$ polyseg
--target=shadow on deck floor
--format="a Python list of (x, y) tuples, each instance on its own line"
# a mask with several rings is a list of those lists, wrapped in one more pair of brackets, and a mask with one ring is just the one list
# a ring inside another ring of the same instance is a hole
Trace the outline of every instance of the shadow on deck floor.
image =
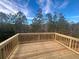
[(75, 53), (69, 50), (55, 41), (48, 41), (46, 42), (40, 42), (32, 43), (24, 44), (20, 44), (20, 46), (18, 48), (16, 53), (14, 53), (12, 58), (10, 59), (79, 59), (79, 55), (78, 55)]

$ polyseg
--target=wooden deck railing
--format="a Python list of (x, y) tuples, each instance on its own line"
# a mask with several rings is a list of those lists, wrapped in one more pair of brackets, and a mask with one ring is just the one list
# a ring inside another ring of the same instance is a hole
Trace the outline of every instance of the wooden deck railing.
[(63, 45), (74, 52), (77, 52), (75, 53), (79, 54), (79, 39), (77, 38), (72, 37), (60, 34), (56, 33), (55, 32), (56, 39), (59, 43)]
[(41, 41), (45, 41), (52, 40), (53, 41), (54, 40), (66, 47), (71, 50), (77, 53), (78, 55), (79, 53), (79, 39), (72, 37), (60, 34), (56, 33), (21, 33), (17, 34), (10, 38), (1, 43), (0, 44), (0, 59), (8, 59), (13, 52), (19, 44), (23, 44), (31, 42), (36, 42), (39, 41), (37, 42)]
[(8, 59), (16, 47), (17, 47), (18, 43), (18, 34), (15, 35), (1, 43), (0, 44), (0, 59)]
[(19, 42), (22, 43), (34, 42), (41, 41), (54, 40), (55, 36), (54, 33), (20, 33), (19, 38)]

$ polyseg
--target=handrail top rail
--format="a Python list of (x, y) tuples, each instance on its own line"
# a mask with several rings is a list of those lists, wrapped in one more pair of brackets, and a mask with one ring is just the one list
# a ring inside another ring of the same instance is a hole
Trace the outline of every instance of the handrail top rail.
[(21, 34), (28, 34), (32, 35), (37, 34), (54, 34), (56, 32), (48, 32), (38, 33), (40, 32), (36, 33), (37, 32), (33, 33), (18, 33)]
[(15, 34), (15, 35), (11, 37), (0, 43), (0, 50), (2, 48), (12, 40), (12, 38), (13, 38), (19, 35), (20, 34)]
[(47, 32), (41, 33), (37, 32), (39, 33), (18, 33), (22, 35), (23, 34), (32, 35), (36, 34), (34, 35), (39, 34), (55, 34), (60, 36), (65, 37), (69, 39), (79, 41), (79, 39), (74, 37), (69, 36), (62, 34), (54, 32)]
[(79, 41), (79, 38), (71, 37), (73, 36), (68, 36), (63, 34), (55, 33), (57, 35), (68, 38), (68, 39), (73, 40)]

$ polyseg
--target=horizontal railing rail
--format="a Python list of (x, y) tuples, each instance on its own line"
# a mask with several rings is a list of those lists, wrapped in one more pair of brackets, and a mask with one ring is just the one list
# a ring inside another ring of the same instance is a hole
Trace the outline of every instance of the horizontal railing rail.
[(6, 40), (1, 43), (0, 44), (0, 59), (8, 59), (13, 51), (15, 49), (18, 44), (18, 35), (20, 34), (17, 34), (15, 35), (10, 38)]
[(56, 40), (62, 44), (64, 44), (64, 46), (65, 46), (69, 49), (77, 53), (78, 55), (79, 53), (79, 39), (77, 38), (72, 37), (61, 34), (57, 33), (55, 33), (56, 39)]

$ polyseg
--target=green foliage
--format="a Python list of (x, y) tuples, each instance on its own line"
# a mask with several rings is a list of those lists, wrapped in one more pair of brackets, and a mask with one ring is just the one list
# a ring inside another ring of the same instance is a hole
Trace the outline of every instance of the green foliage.
[(75, 24), (73, 23), (71, 26), (71, 35), (75, 37), (78, 37), (79, 39), (79, 22)]
[(46, 16), (48, 17), (47, 28), (48, 31), (51, 32), (53, 31), (53, 20), (52, 22), (53, 19), (51, 13), (48, 13)]
[(56, 30), (56, 23), (57, 17), (56, 13), (53, 17), (51, 13), (49, 13), (46, 15), (48, 19), (47, 24), (47, 25), (48, 32), (55, 32)]
[(4, 13), (0, 12), (0, 42), (5, 40), (6, 39), (10, 37), (16, 33), (21, 32), (27, 32), (28, 30), (27, 19), (25, 15), (21, 12), (16, 13), (18, 14), (13, 15), (9, 14), (11, 15), (8, 15)]
[(0, 12), (0, 23), (7, 23), (8, 15), (4, 14), (5, 13)]
[(60, 14), (59, 17), (59, 19), (57, 23), (58, 32), (60, 33), (67, 34), (69, 30), (69, 23), (67, 22), (62, 14)]
[(1, 42), (10, 37), (14, 35), (15, 33), (15, 32), (13, 28), (14, 28), (14, 25), (10, 24), (0, 24), (0, 42)]
[(43, 19), (42, 11), (43, 10), (39, 9), (37, 14), (35, 18), (34, 18), (32, 22), (31, 27), (32, 32), (42, 32)]
[(25, 20), (26, 22), (27, 20), (27, 19), (25, 15), (21, 12), (19, 11), (16, 16), (15, 19), (15, 24), (23, 24)]
[[(15, 16), (15, 24), (16, 26), (15, 26), (16, 33), (19, 33), (19, 32), (26, 32), (27, 30), (25, 31), (25, 30), (22, 30), (26, 28), (28, 29), (26, 26), (29, 26), (27, 25), (27, 19), (26, 16), (23, 13), (19, 11), (19, 12), (16, 14), (16, 16)], [(25, 24), (26, 23), (26, 24)], [(25, 26), (26, 25), (26, 26)]]

